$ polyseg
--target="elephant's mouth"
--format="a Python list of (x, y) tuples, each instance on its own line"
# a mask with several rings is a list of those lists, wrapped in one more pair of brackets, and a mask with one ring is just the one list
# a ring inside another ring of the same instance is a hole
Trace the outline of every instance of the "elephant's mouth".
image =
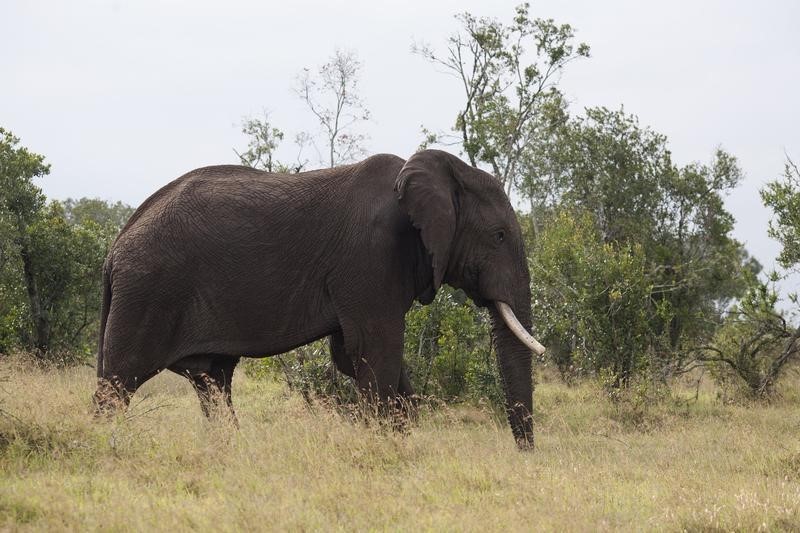
[(476, 291), (464, 290), (467, 295), (473, 302), (477, 306), (482, 308), (486, 308), (493, 302), (490, 300), (488, 300), (480, 296)]
[[(538, 355), (542, 355), (546, 349), (543, 345), (536, 340), (519, 321), (510, 306), (504, 301), (488, 299), (480, 296), (480, 290), (476, 291), (462, 285), (462, 289), (473, 301), (478, 307), (489, 307), (490, 304), (494, 304), (506, 325), (518, 340)], [(466, 268), (465, 271), (473, 282), (473, 287), (480, 287), (480, 270), (473, 268)]]
[(510, 306), (504, 302), (496, 301), (494, 303), (498, 311), (511, 332), (525, 345), (538, 355), (542, 355), (547, 349), (535, 339), (518, 320)]

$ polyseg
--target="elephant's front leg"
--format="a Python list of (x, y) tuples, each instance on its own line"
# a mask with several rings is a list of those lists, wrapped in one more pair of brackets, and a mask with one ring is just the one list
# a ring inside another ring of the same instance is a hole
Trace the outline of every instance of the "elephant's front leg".
[(356, 365), (356, 382), (361, 392), (370, 399), (382, 404), (395, 401), (400, 392), (400, 381), (402, 366), (401, 362), (402, 354), (402, 341), (398, 344), (394, 343), (376, 343), (372, 346), (365, 349)]
[(398, 402), (401, 410), (409, 419), (416, 419), (419, 398), (415, 393), (411, 383), (406, 364), (403, 363), (400, 377), (398, 395)]
[(355, 354), (354, 360), (355, 380), (362, 394), (369, 402), (378, 407), (381, 413), (396, 412), (400, 396), (407, 392), (401, 377), (403, 373), (402, 364), (404, 321), (387, 322), (369, 323), (359, 329), (355, 342), (347, 344), (348, 352)]
[[(348, 376), (355, 379), (364, 394), (368, 397), (371, 391), (380, 391), (377, 380), (371, 380), (367, 378), (377, 375), (374, 371), (367, 370), (366, 357), (361, 357), (363, 366), (362, 375), (363, 379), (360, 383), (356, 376), (356, 366), (353, 357), (348, 353), (342, 332), (338, 331), (330, 337), (330, 346), (332, 358), (338, 370)], [(412, 387), (405, 364), (402, 362), (396, 391), (394, 395), (393, 404), (391, 398), (393, 390), (390, 386), (386, 391), (388, 405), (394, 405), (396, 411), (400, 413), (404, 418), (412, 419), (416, 417), (417, 398)], [(374, 353), (383, 353), (387, 356), (386, 352), (375, 351)], [(395, 377), (391, 376), (392, 382)]]

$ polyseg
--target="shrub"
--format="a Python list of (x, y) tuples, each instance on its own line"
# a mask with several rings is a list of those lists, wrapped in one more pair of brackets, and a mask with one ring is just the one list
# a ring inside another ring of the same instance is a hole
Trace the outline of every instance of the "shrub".
[(314, 342), (278, 356), (246, 361), (245, 370), (249, 376), (261, 379), (272, 379), (284, 381), (290, 390), (300, 393), (310, 405), (315, 399), (322, 398), (340, 404), (355, 403), (358, 398), (357, 389), (352, 379), (337, 371), (331, 359), (328, 339)]
[(639, 245), (621, 245), (605, 243), (590, 214), (579, 211), (562, 210), (554, 213), (539, 234), (531, 254), (531, 269), (534, 325), (550, 350), (552, 359), (564, 376), (593, 375), (616, 387), (626, 385), (632, 377), (649, 367), (653, 345), (657, 336), (653, 331), (651, 321), (658, 310), (650, 303), (651, 285), (648, 277), (644, 252)]
[(443, 286), (433, 302), (426, 306), (416, 304), (406, 315), (405, 358), (409, 375), (416, 392), (423, 396), (435, 396), (445, 399), (485, 399), (497, 405), (502, 404), (503, 395), (496, 363), (491, 344), (491, 326), (488, 313), (474, 305), (462, 291)]
[(776, 291), (767, 284), (755, 280), (743, 299), (729, 311), (722, 326), (718, 329), (711, 343), (698, 350), (698, 359), (709, 364), (712, 374), (721, 385), (731, 384), (743, 390), (751, 397), (764, 398), (772, 394), (776, 382), (791, 362), (800, 358), (800, 329), (791, 325), (783, 313), (776, 309), (778, 298)]

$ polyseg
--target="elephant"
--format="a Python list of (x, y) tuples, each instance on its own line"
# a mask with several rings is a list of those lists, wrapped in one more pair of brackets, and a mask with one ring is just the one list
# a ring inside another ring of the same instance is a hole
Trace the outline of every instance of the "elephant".
[(103, 290), (97, 370), (97, 389), (93, 397), (98, 414), (125, 408), (137, 387), (166, 368), (192, 380), (205, 414), (209, 416), (215, 403), (225, 402), (232, 412), (231, 385), (232, 372), (241, 357), (276, 355), (329, 336), (331, 356), (337, 370), (353, 378), (362, 393), (380, 406), (414, 395), (403, 365), (405, 315), (414, 301), (430, 304), (442, 283), (461, 289), (479, 306), (489, 309), (511, 431), (519, 448), (532, 449), (534, 442), (532, 422), (532, 352), (545, 350), (531, 335), (530, 278), (520, 225), (499, 179), (442, 150), (420, 150), (407, 160), (383, 153), (349, 165), (294, 174), (269, 173), (243, 166), (225, 165), (196, 169), (172, 181), (149, 197), (133, 214), (111, 247), (103, 266)]

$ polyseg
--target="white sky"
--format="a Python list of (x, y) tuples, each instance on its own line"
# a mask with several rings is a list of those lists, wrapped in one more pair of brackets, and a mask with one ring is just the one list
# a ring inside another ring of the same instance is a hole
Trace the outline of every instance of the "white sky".
[[(452, 15), (465, 11), (509, 21), (517, 1), (435, 0), (378, 1), (344, 0), (227, 1), (187, 0), (88, 1), (2, 0), (0, 4), (0, 125), (14, 132), (29, 149), (45, 155), (52, 166), (52, 174), (39, 183), (50, 198), (91, 196), (137, 204), (162, 185), (194, 167), (237, 161), (232, 149), (246, 144), (238, 126), (244, 116), (270, 110), (273, 122), (288, 134), (314, 127), (312, 119), (291, 90), (298, 71), (324, 63), (336, 47), (355, 50), (363, 62), (360, 90), (374, 118), (364, 131), (370, 135), (368, 150), (409, 156), (420, 142), (420, 125), (443, 130), (451, 125), (461, 97), (457, 83), (408, 50), (414, 40), (440, 46), (458, 26)], [(530, 13), (576, 27), (577, 39), (592, 46), (592, 58), (570, 64), (560, 84), (579, 114), (585, 106), (624, 107), (644, 124), (668, 136), (675, 162), (709, 161), (717, 145), (737, 156), (747, 178), (726, 203), (738, 221), (735, 234), (768, 269), (780, 247), (766, 236), (769, 213), (761, 204), (757, 190), (782, 172), (785, 152), (800, 161), (800, 3), (795, 0), (725, 1), (534, 1)], [(797, 290), (797, 276), (784, 289)]]

